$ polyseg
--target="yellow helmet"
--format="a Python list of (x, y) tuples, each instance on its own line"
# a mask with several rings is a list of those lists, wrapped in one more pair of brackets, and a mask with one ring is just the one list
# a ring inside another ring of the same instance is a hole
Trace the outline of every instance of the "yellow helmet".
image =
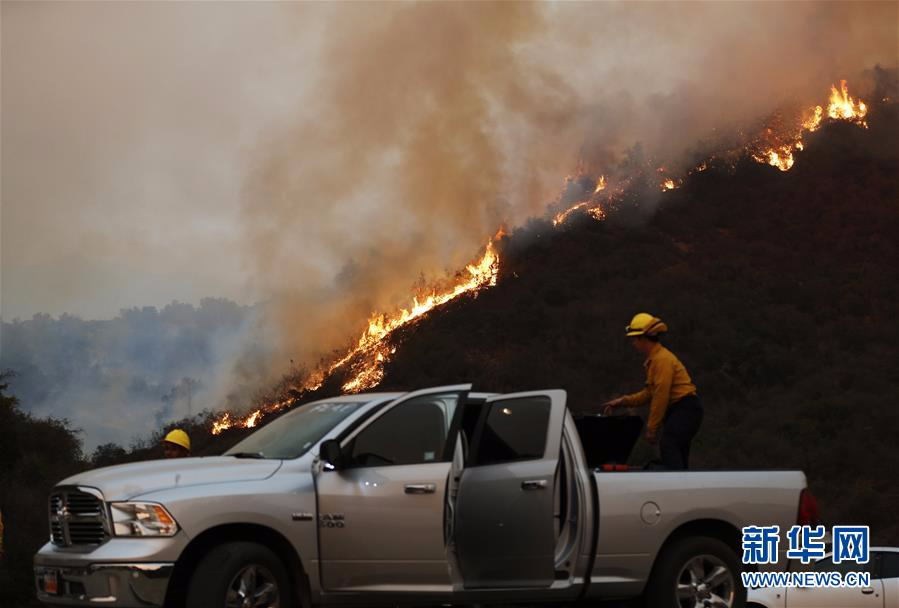
[(188, 450), (191, 450), (189, 437), (186, 432), (180, 429), (174, 429), (165, 436), (164, 441), (178, 445)]
[(662, 320), (647, 313), (638, 313), (633, 318), (630, 323), (626, 328), (626, 335), (630, 337), (646, 335), (653, 336), (663, 333), (667, 331), (667, 327)]

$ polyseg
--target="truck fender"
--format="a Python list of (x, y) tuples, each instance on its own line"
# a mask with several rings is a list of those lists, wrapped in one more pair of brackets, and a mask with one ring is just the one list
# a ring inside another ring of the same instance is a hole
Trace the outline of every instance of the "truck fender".
[(303, 608), (311, 608), (311, 595), (309, 578), (300, 556), (290, 542), (278, 532), (265, 526), (247, 523), (221, 524), (204, 531), (191, 540), (176, 562), (174, 571), (166, 597), (165, 606), (184, 606), (189, 580), (202, 557), (206, 555), (211, 548), (224, 542), (239, 541), (253, 542), (264, 545), (277, 554), (283, 562), (290, 576), (292, 589), (298, 603)]

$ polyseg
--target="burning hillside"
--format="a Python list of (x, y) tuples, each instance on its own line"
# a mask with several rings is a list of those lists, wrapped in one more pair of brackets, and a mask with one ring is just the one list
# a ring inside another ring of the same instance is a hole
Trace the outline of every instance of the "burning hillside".
[[(865, 103), (850, 96), (845, 79), (841, 80), (839, 89), (831, 84), (830, 95), (826, 108), (821, 105), (798, 110), (789, 108), (780, 110), (771, 115), (757, 133), (736, 145), (728, 147), (697, 163), (687, 174), (699, 173), (714, 165), (722, 165), (732, 170), (738, 161), (748, 156), (757, 162), (775, 167), (782, 171), (788, 171), (795, 163), (794, 152), (804, 150), (803, 135), (818, 130), (825, 121), (843, 121), (867, 128), (866, 119), (868, 108)], [(588, 175), (569, 176), (566, 181), (578, 184), (584, 198), (568, 204), (559, 201), (565, 207), (554, 215), (553, 224), (558, 226), (578, 211), (585, 212), (597, 219), (604, 219), (609, 211), (614, 209), (624, 193), (638, 184), (654, 186), (662, 192), (671, 191), (682, 185), (686, 175), (672, 176), (664, 166), (653, 171), (651, 162), (645, 159), (637, 172), (629, 161), (623, 168), (613, 168), (615, 177), (600, 175), (592, 192), (583, 187), (584, 180), (591, 181)]]
[[(656, 189), (664, 193), (681, 187), (688, 176), (722, 164), (731, 171), (741, 159), (747, 157), (787, 172), (795, 163), (794, 152), (804, 150), (803, 135), (819, 130), (827, 122), (843, 121), (867, 128), (868, 105), (850, 96), (845, 80), (841, 80), (839, 89), (833, 84), (826, 109), (820, 105), (797, 112), (782, 111), (773, 115), (758, 133), (747, 142), (701, 161), (685, 175), (675, 176), (663, 167), (651, 170), (652, 163), (644, 160), (635, 168), (633, 162), (595, 178), (582, 174), (566, 177), (566, 192), (584, 191), (584, 197), (572, 204), (563, 202), (566, 198), (564, 192), (558, 204), (564, 206), (552, 216), (552, 226), (560, 226), (576, 213), (584, 213), (597, 220), (603, 220), (618, 207), (624, 195), (636, 187), (654, 184)], [(396, 352), (398, 345), (393, 338), (396, 331), (417, 321), (448, 302), (496, 285), (501, 261), (495, 246), (504, 233), (501, 228), (488, 242), (482, 254), (452, 279), (412, 297), (410, 306), (391, 313), (373, 313), (360, 337), (343, 355), (321, 365), (289, 389), (287, 394), (244, 414), (224, 413), (212, 424), (212, 434), (234, 427), (253, 428), (267, 415), (283, 410), (298, 399), (319, 389), (327, 379), (337, 376), (343, 378), (340, 387), (343, 392), (357, 392), (378, 386), (384, 378), (384, 366)]]
[[(470, 264), (457, 277), (455, 281), (446, 285), (433, 287), (424, 295), (413, 296), (411, 306), (393, 314), (375, 313), (370, 318), (366, 329), (355, 344), (346, 354), (335, 361), (314, 371), (305, 381), (291, 390), (301, 394), (317, 390), (328, 376), (339, 372), (347, 376), (341, 387), (347, 393), (357, 392), (377, 386), (383, 378), (384, 365), (397, 348), (390, 343), (390, 336), (398, 329), (413, 323), (437, 307), (466, 294), (475, 294), (481, 289), (495, 285), (499, 269), (499, 256), (496, 250), (496, 242), (504, 235), (501, 228), (487, 243), (484, 252), (477, 261)], [(238, 417), (227, 412), (213, 423), (212, 431), (215, 435), (233, 426), (253, 428), (264, 415), (279, 411), (293, 402), (294, 396), (262, 405), (246, 415)]]

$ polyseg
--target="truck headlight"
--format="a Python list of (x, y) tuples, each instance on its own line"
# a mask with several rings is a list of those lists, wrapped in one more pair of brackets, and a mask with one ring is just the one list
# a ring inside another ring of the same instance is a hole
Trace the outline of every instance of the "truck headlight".
[(174, 536), (178, 530), (178, 524), (163, 506), (155, 503), (141, 502), (112, 502), (110, 506), (114, 535), (119, 536)]

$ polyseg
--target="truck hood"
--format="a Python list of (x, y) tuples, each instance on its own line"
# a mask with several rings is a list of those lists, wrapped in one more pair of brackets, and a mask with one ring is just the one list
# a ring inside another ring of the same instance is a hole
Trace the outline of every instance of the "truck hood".
[(218, 456), (148, 461), (107, 467), (85, 472), (66, 479), (59, 485), (78, 485), (94, 487), (102, 491), (106, 500), (124, 500), (158, 490), (180, 487), (231, 482), (261, 480), (269, 477), (281, 467), (282, 460), (260, 460)]

